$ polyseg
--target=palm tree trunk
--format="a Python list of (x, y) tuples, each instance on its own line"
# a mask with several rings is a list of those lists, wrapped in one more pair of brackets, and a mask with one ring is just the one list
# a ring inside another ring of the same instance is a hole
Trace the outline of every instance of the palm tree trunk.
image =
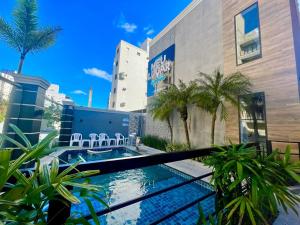
[(211, 132), (211, 145), (214, 145), (215, 139), (214, 141), (215, 137), (215, 126), (217, 114), (215, 111), (212, 116)]
[(25, 59), (25, 55), (23, 54), (21, 54), (18, 68), (18, 72), (16, 73), (21, 74), (22, 72), (23, 64)]
[(185, 133), (187, 144), (189, 149), (191, 149), (191, 146), (190, 141), (188, 128), (187, 121), (186, 119), (183, 119), (184, 125)]
[(170, 118), (167, 118), (167, 123), (169, 128), (170, 134), (171, 142), (173, 145), (173, 132), (171, 123)]

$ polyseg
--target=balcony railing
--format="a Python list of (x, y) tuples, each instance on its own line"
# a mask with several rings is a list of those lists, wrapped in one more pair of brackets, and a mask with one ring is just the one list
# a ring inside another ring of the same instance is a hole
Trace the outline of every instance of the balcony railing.
[[(81, 171), (92, 170), (96, 169), (101, 171), (101, 175), (135, 169), (178, 161), (211, 155), (214, 152), (219, 150), (216, 148), (205, 148), (202, 149), (178, 152), (154, 154), (152, 155), (142, 155), (119, 159), (113, 159), (102, 161), (98, 161), (83, 163), (77, 166), (77, 170)], [(203, 174), (188, 180), (142, 196), (134, 198), (130, 200), (113, 205), (108, 208), (103, 209), (97, 212), (97, 216), (101, 216), (111, 212), (125, 207), (175, 189), (194, 182), (202, 180), (204, 178), (212, 175), (212, 173), (206, 173), (208, 174)], [(71, 205), (66, 206), (66, 204), (59, 201), (53, 201), (49, 203), (48, 218), (48, 225), (59, 225), (64, 223), (71, 213)], [(167, 214), (153, 222), (150, 224), (158, 224), (187, 209), (216, 194), (215, 190), (182, 206), (178, 207), (175, 211)], [(60, 166), (60, 171), (62, 171), (68, 167), (67, 165)], [(86, 215), (85, 219), (92, 219), (92, 215)], [(248, 144), (248, 146), (255, 146), (260, 147), (256, 144)]]

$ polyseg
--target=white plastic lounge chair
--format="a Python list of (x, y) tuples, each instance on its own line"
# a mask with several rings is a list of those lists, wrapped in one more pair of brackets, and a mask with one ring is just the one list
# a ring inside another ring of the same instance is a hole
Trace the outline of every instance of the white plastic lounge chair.
[(100, 147), (104, 144), (102, 143), (106, 143), (107, 147), (109, 144), (107, 137), (107, 134), (103, 133), (100, 133), (99, 136), (98, 143), (99, 141), (99, 147)]
[(125, 137), (120, 133), (115, 133), (116, 139), (116, 145), (118, 145), (123, 144), (124, 146), (125, 142)]
[(98, 136), (96, 133), (91, 133), (90, 135), (89, 133), (90, 141), (90, 148), (94, 148), (98, 142), (99, 145)]
[(81, 143), (81, 147), (86, 147), (86, 146), (83, 145), (86, 143), (89, 145), (87, 147), (90, 148), (91, 144), (91, 143), (90, 139), (82, 139)]
[(74, 143), (78, 143), (78, 146), (81, 147), (82, 147), (82, 134), (80, 133), (75, 133), (71, 135), (70, 144), (71, 147), (72, 145), (73, 147)]
[(108, 146), (115, 145), (116, 145), (116, 138), (111, 138), (106, 134), (105, 133), (105, 137), (108, 142)]

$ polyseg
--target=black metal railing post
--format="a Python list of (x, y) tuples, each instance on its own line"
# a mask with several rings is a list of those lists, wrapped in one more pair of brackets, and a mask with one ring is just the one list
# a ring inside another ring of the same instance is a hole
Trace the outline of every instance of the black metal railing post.
[(297, 143), (298, 147), (299, 159), (300, 161), (300, 142)]
[(268, 140), (266, 141), (267, 155), (269, 155), (273, 152), (272, 145), (272, 141), (270, 140)]
[(70, 217), (71, 207), (71, 203), (66, 201), (63, 202), (63, 200), (51, 200), (49, 203), (48, 216), (47, 225), (61, 225), (65, 224), (66, 220)]
[[(55, 200), (51, 200), (49, 203), (47, 225), (64, 225), (67, 219), (70, 217), (71, 213), (71, 202), (69, 202), (62, 197), (63, 196), (58, 196)], [(71, 186), (67, 186), (68, 191), (73, 189)]]

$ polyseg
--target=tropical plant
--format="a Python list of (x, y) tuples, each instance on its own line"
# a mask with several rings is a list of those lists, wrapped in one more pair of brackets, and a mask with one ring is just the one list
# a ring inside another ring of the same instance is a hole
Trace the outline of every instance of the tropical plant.
[(0, 18), (0, 38), (4, 40), (11, 47), (17, 50), (20, 54), (20, 59), (18, 69), (18, 74), (22, 73), (23, 64), (27, 54), (30, 52), (35, 53), (39, 51), (47, 48), (54, 44), (56, 39), (57, 34), (61, 31), (61, 27), (48, 27), (40, 29), (38, 28), (37, 5), (36, 0), (19, 0), (18, 8), (13, 12), (14, 22), (14, 26), (9, 24), (2, 18)]
[(179, 82), (178, 86), (174, 85), (171, 85), (169, 89), (167, 90), (168, 94), (167, 93), (168, 98), (167, 100), (169, 105), (176, 110), (179, 114), (182, 121), (183, 121), (185, 134), (187, 143), (189, 149), (191, 149), (191, 145), (190, 141), (188, 125), (187, 126), (188, 112), (188, 107), (194, 103), (194, 96), (197, 88), (197, 84), (196, 83), (192, 81), (188, 84), (185, 84), (183, 81), (179, 80)]
[(169, 143), (166, 147), (166, 151), (169, 152), (184, 151), (189, 149), (189, 146), (187, 144), (175, 143), (171, 144), (173, 143)]
[(216, 212), (218, 216), (221, 212), (223, 224), (237, 225), (244, 224), (246, 225), (251, 224), (269, 224), (270, 220), (275, 217), (280, 205), (287, 213), (288, 207), (298, 213), (295, 208), (300, 201), (299, 197), (288, 189), (290, 179), (300, 183), (300, 177), (298, 174), (300, 171), (300, 162), (291, 162), (290, 157), (290, 147), (288, 146), (283, 157), (281, 159), (279, 152), (275, 151), (267, 157), (262, 154), (258, 154), (255, 147), (248, 147), (245, 145), (233, 145), (226, 148), (222, 147), (217, 147), (219, 151), (214, 153), (204, 162), (209, 166), (213, 168), (212, 184), (214, 185), (217, 192)]
[[(105, 203), (100, 197), (100, 192), (104, 193), (100, 186), (91, 184), (87, 181), (81, 183), (77, 180), (98, 174), (98, 170), (83, 171), (82, 173), (75, 168), (80, 162), (75, 163), (63, 171), (59, 172), (59, 161), (56, 157), (52, 160), (51, 165), (42, 164), (41, 159), (45, 152), (50, 152), (49, 149), (53, 140), (57, 135), (55, 131), (46, 136), (42, 141), (35, 145), (32, 145), (25, 135), (14, 125), (10, 125), (13, 130), (23, 142), (21, 143), (7, 136), (0, 134), (0, 147), (6, 141), (12, 144), (19, 149), (23, 153), (17, 158), (12, 160), (13, 149), (4, 148), (0, 149), (0, 224), (47, 224), (47, 205), (53, 200), (78, 204), (83, 200), (88, 205), (95, 224), (100, 224), (91, 202), (91, 198), (98, 200), (105, 205)], [(31, 161), (35, 162), (35, 168), (26, 171), (22, 170), (22, 166)], [(67, 187), (76, 187), (79, 193), (79, 199), (74, 192), (69, 191)], [(84, 218), (69, 218), (69, 221), (76, 220), (84, 221)], [(61, 209), (57, 209), (58, 214)], [(84, 224), (89, 223), (85, 220)]]
[(196, 97), (197, 106), (206, 111), (212, 115), (211, 132), (211, 144), (213, 145), (215, 142), (215, 126), (217, 118), (218, 110), (220, 113), (220, 120), (226, 120), (228, 115), (226, 105), (226, 103), (230, 103), (233, 107), (239, 107), (238, 96), (248, 94), (250, 93), (251, 83), (248, 77), (238, 72), (230, 75), (226, 76), (217, 69), (211, 74), (200, 73), (200, 77), (197, 81), (199, 85), (198, 88), (198, 93)]
[(142, 136), (141, 140), (143, 144), (149, 147), (150, 147), (164, 151), (166, 150), (166, 146), (168, 145), (168, 141), (162, 138), (155, 136), (151, 135), (147, 135), (143, 137)]
[(171, 103), (167, 100), (169, 99), (168, 93), (170, 93), (166, 90), (162, 90), (164, 91), (161, 91), (151, 99), (149, 106), (150, 113), (151, 113), (154, 119), (157, 119), (161, 121), (165, 121), (167, 122), (170, 134), (171, 143), (173, 143), (173, 132), (171, 120), (173, 109), (172, 105), (168, 104)]
[(54, 129), (56, 124), (58, 124), (60, 122), (61, 118), (61, 106), (52, 102), (51, 103), (51, 104), (44, 109), (44, 114), (43, 119), (46, 120), (47, 124), (46, 123), (47, 128), (51, 128)]

